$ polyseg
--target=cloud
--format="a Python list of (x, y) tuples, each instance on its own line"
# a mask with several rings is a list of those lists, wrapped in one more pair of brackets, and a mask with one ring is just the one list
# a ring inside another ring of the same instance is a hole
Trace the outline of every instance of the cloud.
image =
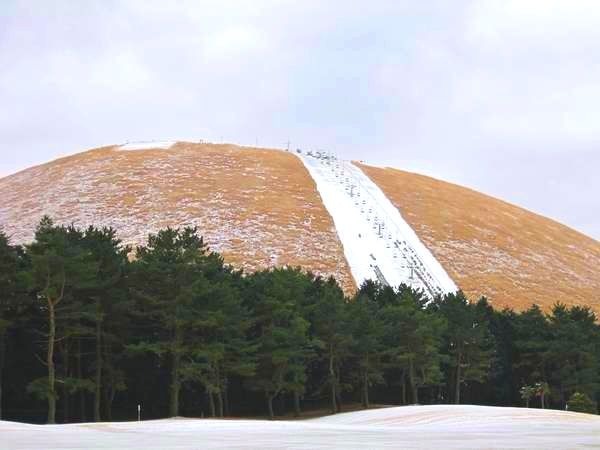
[(510, 1), (480, 1), (472, 3), (465, 13), (464, 52), (470, 55), (470, 60), (457, 92), (462, 109), (478, 111), (481, 118), (481, 129), (492, 136), (497, 135), (545, 142), (574, 140), (573, 141), (598, 142), (600, 138), (599, 104), (600, 92), (597, 81), (600, 76), (600, 59), (598, 55), (600, 36), (600, 3), (593, 1)]
[[(419, 171), (465, 184), (552, 216), (600, 237), (600, 221), (581, 211), (600, 210), (590, 166), (599, 166), (600, 120), (600, 4), (594, 0), (436, 1), (423, 2), (374, 0), (367, 2), (268, 0), (208, 1), (109, 0), (102, 2), (21, 2), (8, 0), (0, 8), (0, 132), (3, 138), (0, 173), (7, 173), (67, 153), (99, 145), (130, 140), (199, 138), (282, 146), (289, 138), (294, 146), (327, 148), (345, 156)], [(581, 192), (578, 202), (571, 201), (572, 192)]]
[(220, 30), (208, 36), (204, 43), (204, 56), (209, 60), (220, 60), (227, 59), (234, 62), (240, 58), (247, 58), (255, 54), (263, 52), (266, 47), (266, 40), (261, 31), (253, 27), (245, 26), (231, 27)]
[[(481, 0), (472, 3), (466, 12), (466, 33), (469, 40), (481, 42), (491, 46), (503, 46), (508, 41), (513, 44), (526, 42), (527, 46), (534, 45), (544, 47), (551, 41), (559, 47), (580, 46), (589, 36), (600, 36), (598, 25), (600, 21), (600, 4), (594, 0), (566, 1), (562, 0)], [(515, 50), (520, 50), (518, 45)]]

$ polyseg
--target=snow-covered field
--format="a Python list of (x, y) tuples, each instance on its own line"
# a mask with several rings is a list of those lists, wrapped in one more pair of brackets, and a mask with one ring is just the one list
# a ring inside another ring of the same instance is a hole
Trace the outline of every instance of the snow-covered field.
[(432, 297), (441, 293), (455, 292), (458, 288), (440, 264), (424, 245), (396, 208), (376, 184), (357, 167), (350, 162), (341, 160), (320, 152), (299, 155), (314, 181), (325, 206), (332, 217), (354, 278), (359, 286), (366, 279), (377, 279), (384, 284), (398, 286), (401, 282), (422, 289)]
[(303, 421), (221, 420), (195, 419), (176, 419), (138, 422), (60, 425), (50, 426), (0, 422), (0, 449), (173, 449), (314, 449), (319, 448), (362, 449), (398, 448), (475, 449), (485, 448), (538, 449), (600, 448), (600, 417), (591, 415), (549, 410), (471, 406), (436, 405), (397, 407), (356, 412)]

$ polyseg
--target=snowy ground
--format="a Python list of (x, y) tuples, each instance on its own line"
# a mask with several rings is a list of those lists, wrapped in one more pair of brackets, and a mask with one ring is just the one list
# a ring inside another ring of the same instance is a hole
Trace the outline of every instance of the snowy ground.
[(177, 141), (145, 141), (143, 142), (133, 142), (121, 145), (118, 148), (119, 151), (148, 150), (149, 149), (167, 149), (173, 146)]
[(543, 449), (600, 448), (600, 417), (590, 415), (549, 410), (471, 406), (438, 405), (398, 407), (356, 412), (303, 421), (215, 420), (197, 419), (179, 419), (121, 423), (84, 424), (50, 426), (0, 422), (0, 449), (158, 449), (304, 449), (327, 448), (352, 449), (411, 448), (467, 449), (484, 448)]
[(366, 279), (379, 279), (382, 283), (397, 286), (402, 283), (422, 289), (432, 297), (440, 293), (455, 292), (458, 288), (429, 250), (425, 247), (394, 205), (390, 201), (376, 184), (351, 162), (340, 160), (327, 154), (318, 152), (309, 154), (298, 154), (315, 182), (323, 201), (335, 224), (336, 230), (344, 248), (344, 252), (358, 286)]

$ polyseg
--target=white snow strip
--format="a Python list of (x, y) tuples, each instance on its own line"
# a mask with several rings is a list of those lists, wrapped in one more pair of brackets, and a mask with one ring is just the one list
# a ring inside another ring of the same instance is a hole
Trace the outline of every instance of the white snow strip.
[(426, 448), (455, 449), (533, 449), (596, 448), (599, 443), (600, 418), (594, 415), (539, 409), (490, 407), (461, 405), (436, 405), (396, 407), (348, 413), (311, 420), (285, 421), (192, 419), (174, 419), (134, 422), (57, 425), (32, 425), (0, 421), (0, 448), (13, 450), (104, 449), (211, 449), (404, 449)]
[(145, 141), (143, 142), (133, 142), (124, 144), (118, 147), (117, 151), (131, 151), (136, 150), (159, 149), (167, 149), (174, 145), (177, 141)]
[(422, 289), (431, 299), (434, 295), (457, 291), (457, 287), (441, 265), (419, 239), (414, 231), (378, 186), (351, 162), (340, 160), (328, 154), (317, 152), (298, 155), (315, 182), (324, 204), (332, 218), (353, 276), (358, 285), (368, 279), (378, 280), (385, 284), (396, 287), (403, 283), (418, 289)]

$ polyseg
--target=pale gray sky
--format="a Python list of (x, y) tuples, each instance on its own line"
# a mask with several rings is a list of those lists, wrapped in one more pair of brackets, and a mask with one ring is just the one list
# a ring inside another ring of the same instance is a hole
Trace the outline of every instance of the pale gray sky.
[(0, 8), (0, 176), (86, 148), (132, 140), (171, 139), (203, 139), (282, 147), (289, 137), (293, 147), (314, 147), (332, 150), (344, 157), (421, 172), (474, 188), (552, 217), (600, 240), (600, 2), (595, 0), (403, 1), (242, 0), (236, 1), (49, 1), (1, 1)]

